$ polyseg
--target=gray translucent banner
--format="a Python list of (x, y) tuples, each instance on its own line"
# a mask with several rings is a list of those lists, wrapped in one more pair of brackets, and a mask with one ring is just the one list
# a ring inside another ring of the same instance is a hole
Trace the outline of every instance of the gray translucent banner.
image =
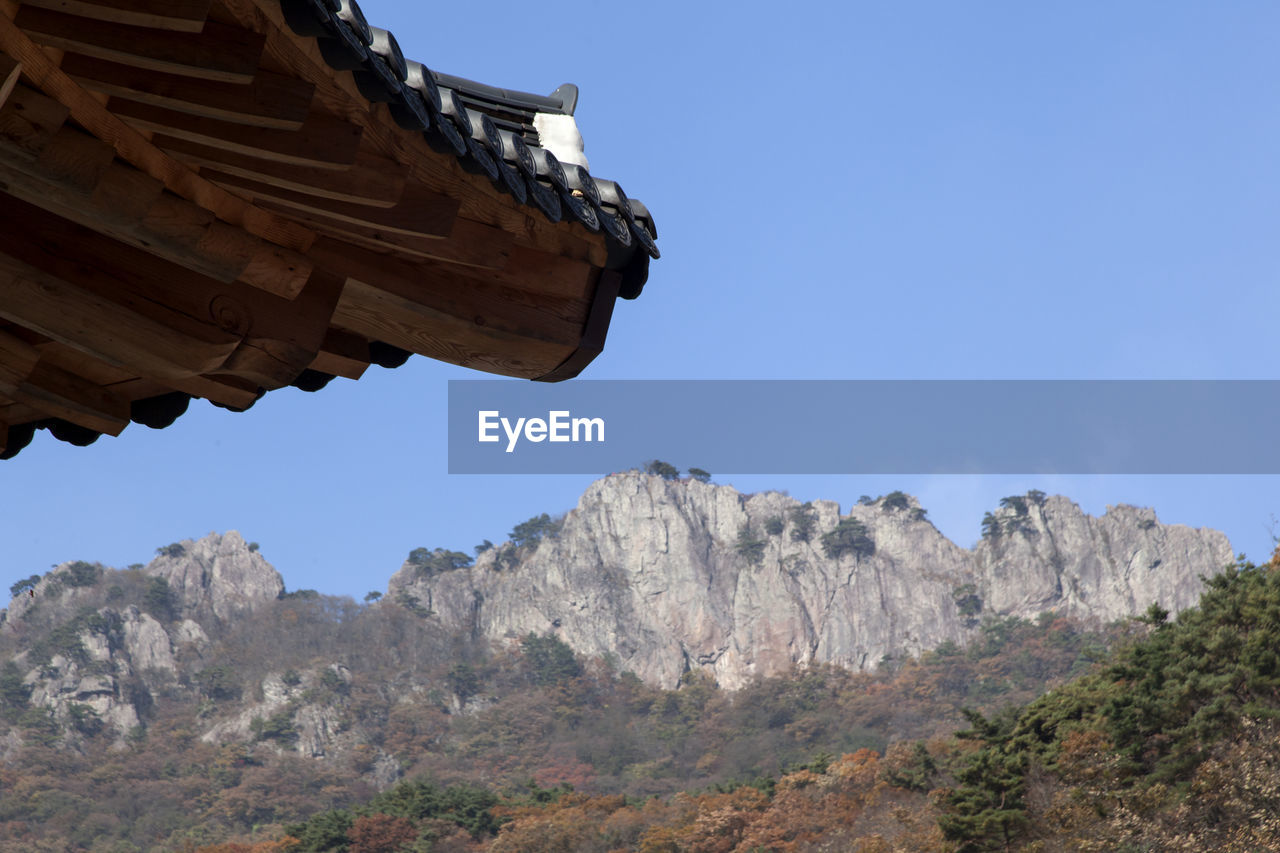
[(758, 381), (578, 380), (557, 384), (483, 380), (449, 381), (449, 473), (609, 474), (658, 458), (681, 468), (696, 467), (722, 474), (1280, 474), (1280, 380), (1047, 381), (991, 380), (762, 380)]

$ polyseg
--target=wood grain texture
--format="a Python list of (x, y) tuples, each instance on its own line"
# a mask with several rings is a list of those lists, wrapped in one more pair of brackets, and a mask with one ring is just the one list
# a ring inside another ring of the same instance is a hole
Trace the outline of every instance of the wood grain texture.
[(380, 340), (422, 355), (478, 370), (512, 377), (532, 379), (545, 374), (563, 362), (576, 347), (537, 341), (492, 329), (477, 327), (474, 323), (354, 279), (349, 279), (334, 314), (334, 324), (374, 340)]
[[(513, 241), (511, 235), (490, 226), (459, 219), (447, 239), (406, 234), (391, 230), (342, 220), (259, 200), (254, 203), (265, 208), (291, 214), (302, 224), (316, 232), (379, 253), (445, 261), (454, 264), (497, 270), (507, 266)], [(472, 238), (473, 229), (483, 233), (483, 238)]]
[(444, 238), (452, 231), (459, 205), (456, 199), (432, 191), (419, 184), (407, 185), (394, 207), (383, 207), (332, 200), (284, 189), (267, 183), (204, 169), (201, 174), (220, 185), (249, 195), (269, 209), (288, 209), (321, 216), (339, 221), (411, 236)]
[(622, 279), (620, 273), (610, 270), (601, 270), (590, 312), (579, 346), (565, 361), (546, 374), (537, 377), (537, 381), (558, 382), (577, 377), (603, 350)]
[(34, 115), (59, 116), (57, 102), (19, 85), (10, 104), (0, 111), (0, 179), (9, 194), (190, 269), (223, 281), (245, 280), (251, 283), (272, 279), (272, 287), (296, 291), (305, 281), (311, 266), (295, 253), (288, 253), (238, 228), (216, 220), (211, 212), (164, 190), (162, 183), (114, 159), (114, 150), (104, 142), (70, 126), (35, 125), (28, 119)]
[(39, 44), (164, 73), (187, 75), (211, 81), (250, 84), (256, 74), (265, 39), (256, 33), (236, 27), (208, 22), (197, 32), (175, 32), (93, 19), (23, 4), (13, 22)]
[[(161, 180), (170, 191), (211, 211), (221, 220), (291, 251), (304, 252), (315, 238), (313, 233), (293, 222), (254, 208), (235, 196), (203, 180), (192, 170), (152, 146), (146, 138), (115, 115), (91, 94), (80, 87), (58, 67), (57, 62), (32, 41), (6, 15), (0, 15), (0, 49), (23, 64), (23, 74), (67, 109), (71, 117), (89, 132), (113, 146), (118, 156), (152, 177)], [(302, 282), (290, 279), (282, 281), (261, 281), (255, 285), (286, 296), (295, 295)]]
[(185, 392), (195, 397), (200, 397), (225, 406), (241, 409), (251, 407), (259, 397), (257, 387), (247, 382), (231, 377), (213, 375), (169, 379), (164, 383), (171, 389)]
[(19, 79), (21, 71), (21, 63), (6, 54), (0, 53), (0, 108), (4, 105), (9, 96)]
[(34, 346), (7, 331), (0, 331), (0, 386), (12, 387), (26, 380), (40, 357), (40, 352)]
[(187, 33), (197, 33), (201, 31), (209, 12), (212, 0), (24, 0), (23, 5), (80, 16), (94, 20)]
[(0, 316), (31, 328), (58, 341), (113, 364), (129, 366), (140, 373), (162, 379), (189, 377), (219, 369), (239, 344), (239, 337), (224, 333), (219, 341), (211, 330), (205, 330), (204, 339), (193, 337), (189, 320), (175, 313), (165, 318), (163, 310), (154, 308), (146, 313), (107, 298), (100, 293), (64, 281), (7, 256), (0, 256)]
[(243, 124), (287, 130), (298, 130), (307, 119), (314, 90), (314, 85), (287, 76), (259, 70), (247, 84), (221, 82), (157, 71), (76, 53), (67, 53), (62, 58), (61, 69), (88, 90), (191, 114)]
[(37, 345), (41, 361), (75, 374), (96, 385), (113, 389), (113, 393), (117, 393), (115, 386), (137, 378), (136, 372), (126, 367), (113, 364), (57, 341), (51, 340)]
[(393, 207), (401, 198), (405, 185), (405, 169), (393, 161), (360, 152), (350, 166), (338, 169), (283, 163), (156, 133), (152, 140), (153, 144), (180, 159), (197, 167), (262, 183), (282, 189), (326, 199), (385, 208)]
[(318, 263), (353, 280), (359, 280), (431, 311), (458, 319), (468, 331), (466, 336), (481, 341), (498, 334), (508, 341), (519, 339), (561, 345), (575, 345), (579, 342), (589, 307), (585, 300), (554, 299), (461, 276), (434, 265), (388, 257), (334, 240), (319, 243), (313, 251)]
[(63, 369), (38, 361), (25, 380), (12, 386), (0, 383), (0, 391), (14, 401), (86, 428), (116, 436), (130, 423), (128, 402), (109, 391)]
[(338, 170), (352, 166), (356, 161), (360, 146), (362, 128), (320, 112), (312, 112), (297, 130), (284, 130), (248, 126), (113, 97), (106, 104), (110, 110), (136, 127), (155, 133), (274, 162)]
[(318, 354), (311, 364), (311, 368), (318, 371), (354, 380), (359, 379), (370, 365), (369, 342), (361, 336), (337, 329), (331, 328), (327, 333)]
[(9, 273), (0, 290), (0, 315), (108, 362), (134, 369), (138, 375), (172, 383), (202, 374), (230, 374), (248, 382), (251, 389), (286, 386), (311, 364), (323, 343), (343, 280), (322, 271), (314, 271), (300, 295), (288, 300), (238, 282), (224, 283), (191, 272), (13, 199), (0, 207), (0, 273)]

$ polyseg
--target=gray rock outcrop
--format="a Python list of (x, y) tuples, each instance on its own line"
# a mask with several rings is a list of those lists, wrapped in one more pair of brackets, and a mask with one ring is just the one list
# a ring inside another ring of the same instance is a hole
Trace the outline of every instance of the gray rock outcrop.
[[(48, 710), (56, 721), (73, 729), (91, 730), (101, 723), (122, 737), (141, 724), (141, 707), (150, 704), (154, 690), (181, 677), (179, 658), (188, 653), (198, 658), (210, 642), (205, 626), (229, 622), (278, 597), (285, 587), (279, 574), (233, 530), (224, 535), (212, 534), (198, 541), (187, 540), (168, 547), (142, 572), (166, 580), (174, 607), (148, 612), (133, 604), (120, 608), (108, 606), (73, 617), (78, 630), (73, 639), (64, 636), (56, 651), (45, 660), (24, 652), (14, 657), (30, 689), (29, 704)], [(68, 582), (78, 564), (85, 573), (89, 565), (69, 563), (56, 568), (35, 585), (36, 596), (17, 595), (4, 617), (17, 623), (41, 607), (68, 619), (89, 591)]]
[[(551, 631), (582, 655), (609, 656), (650, 683), (671, 687), (690, 669), (704, 669), (729, 690), (800, 663), (827, 662), (864, 670), (885, 659), (917, 654), (949, 640), (964, 645), (983, 616), (1033, 617), (1048, 610), (1102, 622), (1140, 613), (1154, 601), (1175, 612), (1197, 602), (1202, 576), (1215, 573), (1232, 560), (1231, 546), (1221, 532), (1160, 525), (1150, 510), (1118, 506), (1094, 519), (1066, 498), (1033, 495), (1011, 501), (991, 515), (985, 538), (972, 551), (953, 544), (929, 523), (915, 499), (899, 494), (840, 514), (838, 504), (821, 500), (805, 506), (777, 492), (744, 496), (732, 488), (628, 472), (592, 484), (555, 533), (518, 549), (508, 544), (483, 553), (473, 566), (444, 571), (407, 563), (391, 580), (388, 599), (415, 606), (454, 630), (495, 640)], [(805, 537), (803, 514), (811, 516), (812, 531)]]
[(221, 621), (229, 620), (239, 613), (251, 611), (260, 603), (276, 599), (284, 591), (284, 583), (279, 573), (234, 530), (222, 535), (211, 533), (198, 541), (184, 540), (165, 549), (144, 570), (147, 574), (166, 578), (172, 592), (181, 604), (184, 614), (212, 614)]

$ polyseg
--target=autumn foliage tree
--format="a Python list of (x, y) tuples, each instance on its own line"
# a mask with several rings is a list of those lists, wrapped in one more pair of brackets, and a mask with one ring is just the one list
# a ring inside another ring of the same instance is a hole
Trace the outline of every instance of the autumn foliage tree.
[(379, 813), (357, 818), (346, 834), (350, 842), (349, 853), (404, 853), (417, 838), (418, 832), (413, 823), (403, 817), (397, 817)]

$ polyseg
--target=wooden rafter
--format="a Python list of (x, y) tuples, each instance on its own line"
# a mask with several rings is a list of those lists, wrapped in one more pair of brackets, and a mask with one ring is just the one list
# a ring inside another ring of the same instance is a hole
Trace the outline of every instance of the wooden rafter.
[(211, 0), (24, 0), (23, 5), (60, 12), (70, 13), (89, 19), (179, 32), (200, 33), (210, 12)]
[(315, 166), (289, 164), (230, 151), (223, 147), (208, 146), (182, 139), (157, 134), (151, 141), (165, 151), (200, 168), (257, 182), (285, 190), (325, 199), (390, 209), (398, 203), (404, 192), (406, 170), (395, 162), (358, 151), (354, 162), (342, 169), (320, 168)]
[(158, 134), (281, 163), (337, 170), (347, 168), (356, 162), (363, 131), (361, 127), (320, 112), (310, 112), (300, 127), (293, 130), (257, 127), (200, 116), (125, 99), (111, 98), (106, 105), (114, 114), (128, 120), (132, 126)]
[(164, 73), (75, 53), (66, 53), (62, 59), (61, 69), (88, 90), (194, 115), (256, 126), (287, 130), (298, 130), (308, 117), (314, 85), (286, 76), (259, 69), (248, 83), (226, 83), (183, 75)]
[[(73, 221), (93, 227), (197, 272), (225, 281), (260, 275), (293, 276), (310, 268), (292, 257), (280, 257), (281, 263), (272, 263), (280, 248), (216, 219), (211, 212), (166, 191), (161, 183), (115, 160), (115, 151), (103, 141), (62, 123), (66, 110), (56, 102), (19, 85), (0, 115), (0, 177), (9, 193)], [(260, 273), (253, 272), (255, 264), (263, 265)]]
[[(297, 224), (254, 208), (243, 200), (203, 180), (190, 168), (167, 156), (59, 69), (53, 57), (45, 53), (7, 16), (0, 14), (0, 48), (23, 65), (23, 73), (47, 94), (66, 106), (71, 117), (92, 134), (113, 146), (118, 156), (152, 177), (161, 180), (170, 191), (211, 211), (221, 220), (280, 246), (273, 255), (282, 262), (279, 268), (248, 283), (285, 296), (297, 295), (309, 272), (309, 266), (297, 252), (306, 251), (314, 238), (313, 233)], [(257, 267), (267, 273), (271, 265), (265, 255)]]
[(265, 40), (261, 35), (240, 28), (206, 22), (198, 32), (186, 33), (91, 19), (23, 4), (13, 22), (37, 43), (154, 71), (234, 84), (248, 84), (254, 80)]
[(21, 64), (16, 60), (6, 54), (0, 53), (0, 108), (4, 105), (20, 77)]
[(360, 226), (374, 227), (384, 231), (418, 237), (443, 238), (451, 234), (459, 205), (455, 199), (432, 191), (419, 184), (408, 184), (393, 207), (385, 207), (334, 200), (281, 188), (272, 184), (205, 169), (202, 174), (219, 185), (241, 191), (266, 208), (280, 211), (288, 209)]

